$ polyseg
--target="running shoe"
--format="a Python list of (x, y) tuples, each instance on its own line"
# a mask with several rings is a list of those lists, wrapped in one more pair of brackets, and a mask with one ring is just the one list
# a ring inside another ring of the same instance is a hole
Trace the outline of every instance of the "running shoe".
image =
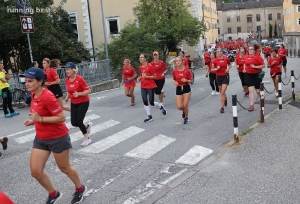
[(227, 96), (224, 103), (224, 106), (228, 107), (227, 106)]
[(221, 93), (217, 91), (216, 94), (217, 95), (219, 95)]
[(87, 134), (90, 135), (91, 130), (92, 126), (92, 122), (90, 122), (88, 123)]
[(9, 113), (7, 114), (5, 114), (5, 118), (9, 118), (14, 117)]
[(3, 156), (3, 155), (0, 151), (0, 158), (4, 157)]
[(161, 108), (160, 109), (164, 116), (165, 115), (167, 114), (167, 110), (163, 107), (165, 106), (161, 106)]
[(1, 142), (3, 149), (4, 150), (8, 149), (7, 148), (8, 137), (7, 139), (7, 137), (3, 137), (3, 142)]
[(183, 110), (182, 117), (183, 118), (185, 118), (185, 114)]
[(82, 144), (81, 142), (81, 146), (85, 146), (89, 145), (92, 141), (92, 140), (88, 138), (84, 138)]
[(255, 106), (251, 105), (250, 106), (248, 109), (248, 111), (254, 111), (254, 107)]
[(84, 184), (83, 187), (81, 191), (75, 191), (74, 195), (73, 193), (73, 198), (71, 202), (71, 204), (77, 204), (82, 202), (84, 196), (87, 191), (87, 188)]
[(58, 191), (57, 190), (56, 196), (53, 197), (49, 196), (46, 202), (46, 204), (55, 204), (62, 198), (63, 194)]
[(211, 95), (216, 95), (216, 92), (214, 91), (212, 91)]
[(189, 123), (189, 119), (188, 118), (184, 118), (184, 124), (188, 124)]
[(249, 97), (249, 92), (246, 92), (244, 95), (244, 97)]
[(220, 110), (220, 113), (224, 113), (224, 108), (223, 106)]
[(151, 115), (149, 115), (147, 119), (144, 120), (145, 123), (148, 122), (154, 121), (153, 120)]
[(278, 97), (279, 96), (277, 91), (276, 93), (275, 91), (275, 96)]
[(137, 104), (134, 102), (132, 102), (131, 106), (135, 106)]
[(13, 112), (12, 114), (11, 112), (11, 116), (17, 116), (21, 114), (17, 112)]

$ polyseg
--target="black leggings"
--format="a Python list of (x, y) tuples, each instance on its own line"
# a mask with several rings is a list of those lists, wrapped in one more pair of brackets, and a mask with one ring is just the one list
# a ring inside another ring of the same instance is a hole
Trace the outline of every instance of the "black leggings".
[(8, 88), (5, 88), (3, 89), (2, 90), (3, 107), (3, 110), (5, 115), (9, 113), (7, 109), (8, 107), (10, 112), (11, 113), (15, 112), (13, 108), (12, 107), (12, 96), (11, 92)]
[(219, 89), (217, 85), (216, 78), (216, 74), (209, 73), (209, 79), (212, 90), (215, 91), (219, 92)]
[(84, 120), (85, 115), (87, 112), (89, 105), (89, 101), (78, 104), (72, 104), (71, 102), (71, 122), (72, 126), (79, 127), (82, 133), (85, 134), (87, 133), (87, 129), (83, 122)]
[(242, 86), (247, 86), (246, 81), (246, 75), (248, 74), (241, 72), (239, 72), (239, 76), (242, 84)]
[[(151, 106), (154, 106), (154, 93), (155, 89), (147, 89), (141, 88), (141, 93), (143, 102), (145, 106), (149, 106), (149, 104), (150, 103)], [(149, 100), (148, 99), (148, 94), (149, 96)], [(149, 102), (148, 104), (148, 100)]]

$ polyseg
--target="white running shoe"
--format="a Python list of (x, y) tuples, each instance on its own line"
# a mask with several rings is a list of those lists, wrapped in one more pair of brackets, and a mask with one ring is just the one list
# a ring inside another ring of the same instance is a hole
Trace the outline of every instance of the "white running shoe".
[(90, 122), (88, 123), (87, 134), (90, 135), (91, 130), (92, 126), (92, 122)]
[(275, 92), (275, 96), (278, 97), (278, 92)]
[(216, 92), (214, 91), (212, 91), (211, 95), (216, 95)]
[(84, 138), (82, 144), (81, 142), (81, 146), (85, 146), (89, 145), (92, 141), (91, 139)]
[(219, 95), (220, 93), (221, 92), (216, 92), (216, 95)]

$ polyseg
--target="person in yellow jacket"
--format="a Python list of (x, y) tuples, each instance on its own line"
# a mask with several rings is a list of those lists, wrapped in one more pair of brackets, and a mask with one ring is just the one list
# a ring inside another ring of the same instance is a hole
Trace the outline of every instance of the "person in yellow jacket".
[[(19, 115), (19, 113), (14, 111), (13, 107), (12, 106), (12, 99), (11, 88), (9, 84), (8, 85), (8, 81), (10, 78), (9, 74), (4, 70), (3, 62), (0, 62), (0, 90), (3, 102), (3, 109), (5, 117), (6, 118), (11, 118), (11, 117)], [(7, 109), (9, 109), (9, 113), (8, 111)]]

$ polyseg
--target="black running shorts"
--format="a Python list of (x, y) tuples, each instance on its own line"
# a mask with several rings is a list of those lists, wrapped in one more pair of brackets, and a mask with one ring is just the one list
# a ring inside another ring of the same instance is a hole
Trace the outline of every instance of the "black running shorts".
[(287, 59), (285, 58), (286, 59), (282, 59), (283, 63), (282, 65), (285, 66), (287, 65)]
[(59, 138), (48, 140), (42, 140), (36, 137), (35, 138), (33, 142), (33, 148), (42, 150), (49, 151), (56, 153), (61, 153), (66, 150), (68, 149), (72, 149), (72, 146), (69, 134)]
[(222, 84), (226, 84), (229, 85), (230, 79), (229, 75), (225, 75), (227, 76), (216, 76), (217, 87), (218, 86), (222, 86)]
[(155, 82), (157, 86), (155, 89), (155, 93), (156, 95), (160, 95), (162, 92), (163, 87), (165, 83), (165, 78), (157, 80), (155, 80)]
[(254, 85), (255, 89), (260, 89), (260, 84), (262, 81), (263, 80), (258, 77), (258, 73), (256, 74), (251, 74), (247, 73), (246, 82), (247, 80), (247, 86), (249, 87), (253, 87)]
[(63, 96), (63, 92), (59, 84), (54, 84), (56, 85), (52, 85), (47, 87), (48, 89), (49, 90), (53, 93), (56, 98), (59, 98)]
[(191, 92), (191, 88), (190, 85), (187, 85), (183, 86), (177, 86), (176, 89), (176, 95), (181, 96), (179, 95), (183, 95)]

